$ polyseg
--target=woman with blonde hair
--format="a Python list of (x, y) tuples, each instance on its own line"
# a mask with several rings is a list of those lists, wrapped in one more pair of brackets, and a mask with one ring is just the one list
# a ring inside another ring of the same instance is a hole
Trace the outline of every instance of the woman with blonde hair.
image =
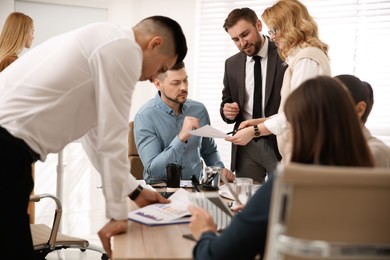
[(34, 37), (34, 30), (33, 19), (27, 15), (19, 12), (12, 12), (7, 18), (4, 24), (0, 37), (0, 72), (3, 70), (18, 58), (18, 56), (24, 48), (30, 48), (32, 44)]
[(264, 118), (248, 120), (241, 123), (240, 128), (245, 128), (233, 136), (225, 139), (239, 145), (244, 145), (249, 142), (252, 138), (272, 134), (277, 135), (278, 144), (279, 150), (283, 158), (284, 164), (290, 160), (291, 146), (287, 126), (287, 122), (283, 109), (286, 98), (303, 82), (308, 79), (321, 75), (331, 75), (328, 53), (328, 45), (320, 40), (317, 24), (304, 5), (299, 0), (280, 0), (275, 4), (267, 9), (262, 13), (262, 18), (269, 29), (270, 39), (275, 42), (278, 47), (278, 53), (288, 66), (284, 75), (283, 83), (281, 91), (281, 101), (278, 114), (272, 116), (268, 118)]

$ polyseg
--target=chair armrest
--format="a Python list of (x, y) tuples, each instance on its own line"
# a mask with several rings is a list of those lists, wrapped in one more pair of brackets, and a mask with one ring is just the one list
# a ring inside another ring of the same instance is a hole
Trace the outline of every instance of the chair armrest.
[(309, 240), (296, 238), (281, 234), (277, 236), (277, 248), (286, 254), (302, 257), (317, 258), (323, 258), (334, 257), (342, 259), (344, 258), (349, 259), (352, 257), (357, 257), (363, 259), (367, 259), (368, 256), (371, 259), (387, 259), (390, 255), (390, 244), (355, 243), (345, 242), (332, 242), (320, 240)]
[(52, 226), (51, 231), (50, 237), (48, 242), (51, 248), (54, 249), (55, 247), (56, 242), (60, 224), (62, 213), (62, 205), (60, 201), (56, 196), (49, 194), (37, 194), (35, 195), (31, 195), (30, 197), (30, 201), (37, 202), (44, 198), (51, 198), (56, 203), (56, 207)]

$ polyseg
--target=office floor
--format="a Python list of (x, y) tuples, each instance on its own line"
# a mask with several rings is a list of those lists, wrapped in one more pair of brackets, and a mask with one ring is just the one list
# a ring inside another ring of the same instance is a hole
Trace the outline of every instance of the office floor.
[[(102, 249), (101, 243), (97, 235), (97, 231), (108, 221), (105, 217), (105, 204), (101, 187), (100, 175), (96, 171), (90, 163), (79, 143), (72, 143), (65, 148), (63, 154), (63, 159), (64, 169), (62, 185), (62, 199), (61, 199), (63, 211), (61, 222), (61, 232), (64, 234), (87, 239), (92, 247)], [(48, 193), (57, 195), (57, 177), (58, 155), (49, 155), (45, 163), (37, 162), (35, 166), (35, 188), (34, 190), (36, 194)], [(82, 251), (78, 249), (65, 249), (52, 252), (46, 256), (46, 260), (92, 260), (101, 259), (101, 253), (91, 250)], [(49, 199), (44, 199), (36, 203), (35, 214), (35, 223), (43, 223), (51, 227), (54, 214), (55, 204)]]

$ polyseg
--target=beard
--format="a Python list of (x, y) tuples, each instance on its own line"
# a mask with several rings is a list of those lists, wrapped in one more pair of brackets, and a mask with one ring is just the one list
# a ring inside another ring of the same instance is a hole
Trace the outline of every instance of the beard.
[(165, 94), (165, 93), (163, 94), (167, 100), (168, 100), (174, 103), (179, 104), (184, 104), (186, 102), (188, 93), (186, 92), (182, 92), (180, 93), (175, 97), (170, 97)]
[(253, 44), (249, 43), (240, 50), (246, 54), (246, 55), (251, 57), (255, 55), (259, 52), (262, 45), (262, 37), (258, 32), (257, 37), (257, 39), (255, 43)]

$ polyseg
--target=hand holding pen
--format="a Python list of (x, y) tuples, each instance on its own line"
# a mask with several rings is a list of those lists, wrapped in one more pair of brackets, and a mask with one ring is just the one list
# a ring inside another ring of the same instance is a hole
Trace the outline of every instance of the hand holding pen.
[(225, 140), (237, 145), (245, 145), (251, 141), (253, 137), (253, 133), (254, 131), (253, 127), (247, 127), (236, 131), (233, 136), (226, 137)]
[(239, 128), (237, 129), (236, 129), (230, 132), (226, 133), (228, 135), (232, 134), (233, 135), (234, 135), (239, 131), (245, 128)]

